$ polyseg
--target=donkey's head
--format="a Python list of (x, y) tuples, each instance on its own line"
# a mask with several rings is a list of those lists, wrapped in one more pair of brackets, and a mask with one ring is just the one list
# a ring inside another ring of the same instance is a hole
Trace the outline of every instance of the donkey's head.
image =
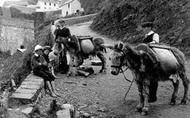
[(120, 42), (121, 43), (116, 44), (113, 48), (113, 52), (112, 50), (110, 57), (111, 63), (111, 73), (114, 75), (118, 75), (120, 71), (122, 69), (122, 65), (123, 67), (126, 63), (125, 62), (125, 58), (124, 60), (125, 56), (125, 55), (123, 51), (124, 45), (124, 44)]

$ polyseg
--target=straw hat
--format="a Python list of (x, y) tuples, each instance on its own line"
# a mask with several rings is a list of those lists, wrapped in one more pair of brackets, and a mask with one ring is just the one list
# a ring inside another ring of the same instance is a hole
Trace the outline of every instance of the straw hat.
[(52, 51), (51, 47), (49, 46), (44, 46), (43, 49), (46, 50)]
[(43, 50), (43, 47), (40, 45), (36, 45), (34, 51)]

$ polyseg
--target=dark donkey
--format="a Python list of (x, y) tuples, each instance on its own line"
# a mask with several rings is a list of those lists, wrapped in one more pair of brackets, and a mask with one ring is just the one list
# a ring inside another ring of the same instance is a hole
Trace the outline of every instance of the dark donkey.
[[(97, 56), (100, 60), (102, 62), (102, 66), (99, 72), (102, 73), (102, 72), (106, 72), (106, 58), (104, 56), (104, 52), (106, 52), (106, 49), (104, 45), (104, 39), (100, 38), (95, 38), (88, 36), (77, 36), (73, 35), (71, 39), (67, 39), (61, 38), (60, 39), (59, 43), (64, 45), (65, 49), (69, 52), (70, 60), (70, 67), (78, 67), (83, 64), (84, 60), (88, 58), (90, 57), (88, 56)], [(56, 45), (55, 43), (54, 50), (58, 50)], [(73, 73), (71, 68), (69, 72)], [(73, 74), (75, 74), (74, 72)]]
[[(120, 72), (122, 67), (127, 65), (132, 72), (137, 85), (140, 97), (140, 99), (139, 103), (136, 108), (137, 111), (142, 111), (142, 115), (146, 115), (149, 109), (149, 105), (148, 101), (149, 95), (149, 90), (151, 89), (150, 85), (151, 81), (155, 81), (156, 82), (161, 81), (172, 80), (173, 85), (174, 89), (170, 103), (174, 105), (176, 103), (177, 93), (178, 93), (179, 81), (177, 77), (178, 76), (180, 77), (183, 83), (184, 89), (184, 95), (182, 101), (181, 99), (181, 104), (187, 104), (188, 100), (189, 81), (186, 74), (185, 67), (185, 58), (183, 53), (176, 48), (160, 45), (153, 45), (156, 46), (151, 48), (145, 44), (138, 44), (140, 45), (134, 47), (128, 44), (119, 43), (114, 46), (115, 47), (112, 46), (113, 51), (110, 58), (111, 60), (111, 73), (114, 75), (118, 75)], [(151, 50), (155, 51), (156, 57), (158, 63), (155, 63), (155, 61), (152, 56), (147, 51), (147, 50)], [(176, 75), (176, 78), (170, 79), (174, 76), (172, 75)]]

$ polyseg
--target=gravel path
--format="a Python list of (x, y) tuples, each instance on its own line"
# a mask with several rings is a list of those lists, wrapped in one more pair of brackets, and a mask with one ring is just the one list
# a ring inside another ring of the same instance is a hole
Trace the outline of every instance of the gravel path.
[[(123, 100), (125, 92), (126, 92), (130, 84), (126, 81), (124, 79), (122, 75), (114, 76), (109, 73), (109, 68), (107, 74), (98, 74), (100, 67), (93, 66), (94, 70), (95, 70), (95, 74), (87, 78), (83, 77), (67, 77), (64, 75), (58, 74), (59, 79), (56, 80), (56, 86), (58, 91), (62, 97), (57, 99), (60, 104), (67, 102), (72, 104), (78, 109), (89, 113), (98, 118), (109, 118), (113, 117), (118, 118), (141, 118), (142, 116), (138, 113), (134, 111), (135, 107), (138, 103), (138, 91), (134, 83), (125, 101)], [(151, 105), (151, 108), (148, 116), (142, 118), (190, 118), (190, 104), (185, 106), (181, 105), (172, 106), (168, 105), (170, 100), (173, 88), (172, 83), (168, 82), (160, 82), (158, 90), (158, 101)], [(89, 29), (90, 22), (86, 23), (79, 24), (70, 27), (72, 34), (79, 35), (89, 35), (95, 37), (103, 37), (107, 43), (114, 43), (114, 41), (95, 33)], [(42, 98), (40, 105), (41, 110), (45, 113), (47, 110), (52, 98), (47, 95)], [(177, 104), (182, 97), (183, 91), (182, 85), (180, 82), (180, 87)], [(128, 71), (124, 73), (126, 74), (127, 78), (132, 79), (130, 71)], [(90, 60), (86, 60), (84, 64), (90, 66)], [(189, 67), (190, 67), (190, 63), (188, 63), (188, 72), (190, 72)], [(106, 56), (108, 58), (109, 53), (107, 53)], [(109, 59), (107, 64), (109, 66)], [(110, 50), (107, 51), (110, 52)]]

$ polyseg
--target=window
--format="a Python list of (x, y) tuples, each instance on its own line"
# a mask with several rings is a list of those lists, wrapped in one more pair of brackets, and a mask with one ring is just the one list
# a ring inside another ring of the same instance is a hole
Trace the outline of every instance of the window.
[(70, 2), (68, 5), (68, 8), (70, 8)]
[(43, 8), (46, 9), (46, 7)]
[(68, 10), (66, 13), (66, 17), (68, 14)]
[(53, 5), (56, 6), (56, 4)]
[(3, 10), (1, 6), (0, 9), (0, 15), (3, 15)]
[(44, 4), (46, 5), (46, 1)]
[(48, 4), (51, 6), (51, 3)]

